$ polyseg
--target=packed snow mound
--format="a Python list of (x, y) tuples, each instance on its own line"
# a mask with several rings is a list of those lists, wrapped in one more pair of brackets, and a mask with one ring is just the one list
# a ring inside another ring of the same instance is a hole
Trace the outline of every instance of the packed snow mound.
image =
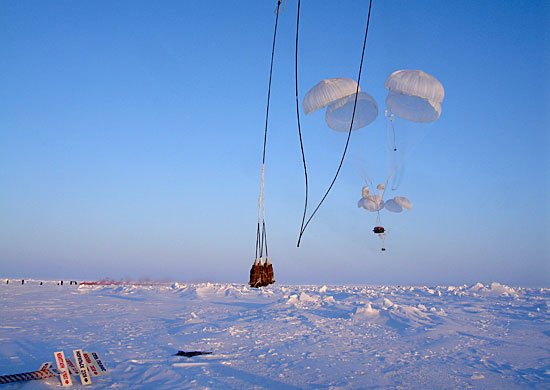
[(357, 307), (354, 314), (354, 318), (358, 319), (360, 318), (369, 320), (376, 319), (380, 318), (380, 310), (378, 309), (374, 309), (371, 302), (368, 302), (367, 305)]
[(391, 300), (390, 300), (387, 298), (383, 298), (382, 307), (382, 308), (387, 309), (395, 305), (394, 304)]
[(408, 325), (413, 326), (432, 325), (433, 323), (432, 318), (428, 314), (413, 306), (393, 305), (389, 311), (389, 316), (393, 319), (399, 321)]
[(516, 297), (519, 295), (518, 294), (514, 288), (501, 284), (497, 282), (492, 282), (489, 289), (487, 294), (494, 295)]
[(301, 292), (298, 294), (293, 294), (289, 296), (286, 302), (288, 305), (292, 305), (298, 307), (302, 307), (315, 306), (319, 304), (321, 300), (319, 296), (310, 295), (305, 292)]
[(377, 323), (386, 322), (392, 326), (402, 329), (411, 328), (420, 328), (428, 326), (435, 326), (437, 317), (445, 316), (444, 310), (439, 310), (432, 308), (434, 310), (428, 310), (424, 304), (418, 304), (418, 306), (396, 304), (387, 298), (383, 298), (378, 306), (369, 301), (366, 305), (356, 307), (353, 316), (354, 321), (363, 320), (369, 322), (373, 322)]
[(478, 292), (482, 291), (486, 289), (484, 285), (481, 283), (479, 282), (469, 288), (469, 290), (474, 292)]
[(435, 307), (431, 307), (430, 310), (430, 312), (435, 314), (439, 316), (446, 316), (447, 314), (443, 308), (438, 309)]
[(480, 295), (489, 296), (497, 296), (514, 297), (518, 297), (518, 292), (513, 288), (503, 284), (496, 282), (490, 283), (492, 284), (488, 287), (479, 282), (469, 288), (469, 291), (476, 293)]
[(225, 295), (225, 288), (216, 286), (213, 284), (208, 283), (195, 288), (195, 294), (199, 297), (206, 297), (214, 295)]
[[(203, 283), (199, 284), (182, 284), (174, 283), (172, 286), (172, 290), (176, 291), (180, 296), (191, 297), (200, 297), (204, 298), (211, 297), (231, 297), (238, 298), (250, 292), (247, 286), (242, 285), (228, 284)], [(257, 291), (259, 295), (261, 291)]]

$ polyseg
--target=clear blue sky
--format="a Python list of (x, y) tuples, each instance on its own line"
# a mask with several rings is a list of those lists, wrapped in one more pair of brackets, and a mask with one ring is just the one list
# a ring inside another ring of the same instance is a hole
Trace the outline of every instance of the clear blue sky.
[[(121, 278), (157, 278), (246, 282), (254, 254), (259, 168), (275, 1), (4, 1), (0, 3), (0, 274), (8, 277)], [(271, 257), (279, 283), (465, 283), (498, 281), (516, 285), (550, 285), (548, 180), (549, 82), (549, 7), (542, 1), (375, 1), (361, 86), (383, 106), (385, 76), (398, 69), (422, 69), (440, 79), (447, 90), (440, 121), (418, 131), (430, 131), (410, 156), (399, 194), (408, 196), (415, 205), (413, 212), (382, 216), (389, 231), (385, 254), (371, 230), (376, 217), (356, 207), (365, 171), (378, 176), (376, 139), (385, 131), (383, 118), (352, 135), (350, 153), (338, 183), (304, 236), (301, 248), (295, 248), (303, 199), (303, 177), (295, 119), (293, 66), (296, 0), (288, 0), (281, 15), (274, 70), (266, 181), (266, 209)], [(321, 79), (329, 77), (356, 77), (368, 1), (302, 1), (300, 48), (300, 96)], [(302, 118), (313, 203), (319, 199), (334, 173), (346, 137), (325, 128), (322, 112)]]

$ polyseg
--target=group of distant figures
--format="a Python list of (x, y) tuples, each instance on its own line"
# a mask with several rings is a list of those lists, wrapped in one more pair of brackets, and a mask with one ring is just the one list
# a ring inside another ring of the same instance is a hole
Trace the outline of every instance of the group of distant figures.
[[(69, 285), (77, 285), (80, 284), (76, 281), (71, 281), (70, 280)], [(63, 285), (64, 283), (64, 281), (62, 279), (61, 281), (56, 284), (59, 285)], [(21, 281), (21, 285), (23, 285), (25, 284), (25, 280), (23, 278)], [(10, 280), (8, 278), (6, 281), (6, 284), (9, 284)], [(42, 280), (39, 284), (39, 285), (43, 285), (43, 284)]]
[(249, 286), (256, 288), (266, 286), (275, 283), (273, 267), (268, 258), (263, 263), (262, 258), (255, 260), (253, 265), (250, 271), (250, 277)]

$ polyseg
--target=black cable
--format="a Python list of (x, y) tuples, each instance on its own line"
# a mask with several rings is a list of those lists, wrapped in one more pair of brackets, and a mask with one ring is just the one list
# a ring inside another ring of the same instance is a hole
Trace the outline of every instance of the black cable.
[(258, 220), (257, 227), (256, 244), (256, 248), (255, 259), (258, 259), (258, 255), (260, 250), (260, 223)]
[(276, 15), (273, 38), (272, 48), (269, 77), (267, 99), (266, 115), (263, 146), (262, 163), (263, 164), (265, 163), (266, 149), (267, 135), (269, 114), (270, 100), (271, 89), (272, 77), (272, 72), (273, 68), (275, 47), (277, 31), (279, 12), (280, 7), (281, 3), (281, 0), (278, 0), (277, 4)]
[[(264, 231), (262, 227), (262, 232), (260, 238), (261, 245), (260, 248), (260, 260), (263, 256), (264, 258)], [(265, 224), (262, 225), (265, 226)]]
[(267, 232), (265, 222), (264, 220), (263, 225), (263, 237), (265, 244), (265, 250), (266, 260), (268, 257), (268, 253), (267, 236)]
[[(268, 257), (267, 235), (265, 221), (262, 221), (261, 240), (263, 244), (260, 248), (259, 254), (259, 258), (263, 258), (263, 254), (264, 248), (265, 246), (265, 250), (266, 258)], [(258, 235), (260, 235), (260, 233), (258, 230)], [(258, 256), (255, 257), (258, 258)]]
[(296, 111), (298, 132), (300, 144), (301, 154), (303, 163), (305, 182), (305, 197), (304, 206), (301, 224), (300, 229), (300, 236), (302, 234), (306, 217), (308, 201), (308, 177), (306, 161), (304, 148), (301, 129), (300, 116), (300, 111), (298, 93), (298, 47), (300, 10), (301, 0), (298, 0), (297, 11), (296, 27), (295, 48), (295, 91)]
[[(283, 0), (278, 0), (277, 3), (275, 23), (273, 37), (270, 65), (268, 87), (267, 97), (266, 114), (264, 133), (263, 147), (262, 156), (262, 181), (263, 179), (263, 167), (265, 163), (266, 157), (266, 151), (267, 137), (271, 90), (273, 68), (275, 48), (277, 32), (279, 14), (281, 2)], [(265, 242), (266, 238), (265, 234), (260, 235), (259, 228), (259, 220), (258, 223), (258, 228), (256, 246), (256, 259), (258, 254), (258, 248), (260, 248), (259, 251), (260, 257), (262, 257), (264, 244), (267, 248), (267, 242)], [(265, 231), (265, 222), (262, 214), (262, 222)], [(263, 186), (262, 184), (260, 197), (263, 197)], [(263, 207), (262, 203), (259, 207)], [(261, 201), (263, 202), (263, 198)]]
[(310, 216), (301, 230), (298, 240), (297, 247), (299, 247), (302, 236), (305, 230), (312, 219), (328, 195), (332, 188), (338, 176), (343, 164), (348, 148), (351, 135), (356, 108), (360, 82), (364, 58), (365, 51), (369, 28), (372, 5), (372, 0), (370, 0), (369, 5), (366, 25), (364, 38), (361, 58), (358, 75), (357, 82), (357, 86), (352, 114), (350, 127), (344, 150), (336, 173), (331, 183), (323, 197)]

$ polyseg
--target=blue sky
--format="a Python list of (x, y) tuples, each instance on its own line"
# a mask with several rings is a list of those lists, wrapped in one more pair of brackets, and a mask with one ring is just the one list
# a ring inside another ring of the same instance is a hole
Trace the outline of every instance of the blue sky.
[[(156, 278), (246, 282), (254, 252), (260, 158), (275, 2), (87, 1), (2, 1), (0, 7), (0, 266), (5, 277)], [(548, 189), (549, 69), (549, 8), (540, 1), (504, 1), (464, 2), (375, 0), (361, 85), (383, 106), (385, 76), (398, 69), (421, 69), (439, 78), (447, 91), (440, 121), (429, 125), (400, 125), (426, 134), (407, 161), (406, 174), (398, 192), (410, 198), (415, 206), (413, 212), (381, 216), (389, 231), (384, 254), (372, 231), (376, 217), (356, 207), (365, 172), (383, 179), (383, 117), (352, 135), (350, 151), (337, 185), (305, 233), (300, 249), (295, 247), (303, 202), (303, 181), (294, 107), (294, 38), (296, 1), (288, 0), (281, 14), (274, 70), (266, 174), (266, 211), (270, 253), (279, 283), (432, 284), (498, 281), (516, 285), (547, 285), (550, 278)], [(356, 77), (368, 2), (362, 1), (302, 2), (300, 43), (300, 98), (319, 80), (329, 77)], [(312, 203), (319, 199), (335, 171), (346, 137), (325, 127), (322, 112), (302, 117)]]

